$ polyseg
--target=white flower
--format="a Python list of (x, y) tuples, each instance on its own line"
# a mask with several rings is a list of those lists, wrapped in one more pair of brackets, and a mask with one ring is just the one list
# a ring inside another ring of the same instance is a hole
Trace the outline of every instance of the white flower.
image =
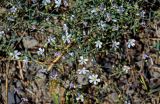
[(63, 25), (63, 30), (65, 33), (65, 35), (68, 35), (68, 28), (66, 24)]
[(55, 7), (60, 7), (61, 3), (61, 0), (55, 0), (55, 5), (56, 3)]
[(0, 31), (0, 38), (5, 34), (4, 31)]
[(112, 29), (114, 31), (118, 31), (119, 27), (120, 26), (113, 26)]
[(133, 39), (129, 39), (129, 41), (127, 43), (128, 48), (130, 48), (135, 46), (135, 40)]
[(70, 18), (70, 19), (72, 22), (75, 17), (75, 15), (71, 15)]
[(24, 102), (28, 102), (29, 100), (26, 98), (22, 98), (20, 99)]
[(43, 49), (45, 48), (39, 48), (39, 50), (37, 52), (38, 55), (43, 55), (45, 50)]
[(112, 17), (111, 18), (111, 14), (107, 13), (106, 14), (106, 20), (107, 22), (111, 21)]
[(112, 45), (112, 48), (116, 49), (119, 48), (120, 43), (115, 41), (114, 41)]
[(106, 28), (106, 23), (104, 21), (100, 21), (100, 23), (98, 23), (99, 27), (100, 25), (103, 30), (104, 30), (105, 26)]
[(27, 63), (28, 61), (28, 57), (26, 55), (23, 60), (24, 63)]
[(102, 48), (102, 42), (98, 40), (98, 41), (95, 42), (97, 48)]
[(87, 68), (82, 67), (84, 68), (78, 70), (78, 73), (81, 74), (85, 74), (90, 71), (85, 69)]
[(87, 64), (88, 59), (84, 59), (83, 56), (80, 56), (80, 60), (79, 61), (80, 65)]
[(66, 24), (64, 24), (63, 27), (63, 31), (68, 31), (68, 28)]
[(0, 31), (0, 35), (3, 35), (4, 33), (4, 31)]
[(112, 19), (113, 22), (117, 22), (117, 19)]
[(15, 13), (17, 10), (18, 9), (14, 6), (9, 10), (13, 13)]
[(14, 59), (19, 59), (19, 55), (21, 55), (21, 52), (18, 52), (18, 50), (16, 50), (12, 53), (10, 53), (10, 55), (13, 59), (16, 58)]
[(120, 6), (117, 10), (118, 13), (122, 14), (125, 10), (123, 7), (124, 6)]
[(79, 101), (83, 102), (84, 100), (84, 96), (83, 95), (79, 95), (76, 99), (78, 101)]
[(122, 69), (125, 73), (128, 73), (129, 69), (132, 69), (128, 66), (124, 65)]
[(13, 17), (7, 17), (7, 20), (10, 21), (15, 21), (15, 18)]
[(32, 0), (33, 3), (36, 3), (38, 1), (36, 0)]
[(100, 79), (98, 79), (98, 75), (96, 74), (92, 74), (94, 75), (90, 75), (89, 78), (89, 82), (94, 84), (95, 85), (99, 84), (97, 83), (100, 82)]
[(47, 43), (50, 44), (55, 42), (55, 37), (50, 36), (47, 40)]
[(45, 5), (52, 3), (51, 2), (51, 0), (44, 0), (41, 2)]
[(143, 9), (140, 13), (140, 16), (144, 18), (145, 17), (145, 13), (146, 13)]
[(146, 24), (145, 21), (143, 21), (139, 24), (141, 24), (141, 26), (145, 27)]
[(146, 59), (150, 57), (146, 54), (143, 54), (143, 59)]
[(64, 43), (70, 43), (71, 41), (71, 34), (67, 35), (62, 36), (62, 39)]
[(97, 12), (96, 8), (93, 8), (93, 10), (91, 10), (91, 13), (96, 13)]

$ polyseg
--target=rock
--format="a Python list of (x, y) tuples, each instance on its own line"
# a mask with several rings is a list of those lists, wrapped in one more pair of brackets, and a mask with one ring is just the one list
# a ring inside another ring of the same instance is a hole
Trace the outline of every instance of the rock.
[(32, 37), (29, 36), (23, 37), (22, 41), (24, 46), (24, 47), (28, 49), (28, 48), (32, 48), (38, 45), (38, 41)]
[(108, 62), (107, 64), (106, 62), (103, 68), (106, 72), (112, 72), (112, 64)]

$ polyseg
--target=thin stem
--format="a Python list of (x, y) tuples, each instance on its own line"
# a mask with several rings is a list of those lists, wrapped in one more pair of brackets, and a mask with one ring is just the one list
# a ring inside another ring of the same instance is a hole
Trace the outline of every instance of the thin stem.
[(6, 65), (6, 104), (8, 104), (8, 79), (9, 67), (9, 61)]

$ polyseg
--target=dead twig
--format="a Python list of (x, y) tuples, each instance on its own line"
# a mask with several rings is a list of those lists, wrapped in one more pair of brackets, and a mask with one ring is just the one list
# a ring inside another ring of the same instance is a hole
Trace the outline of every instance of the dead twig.
[(18, 61), (18, 64), (20, 76), (21, 79), (24, 80), (23, 71), (22, 66), (20, 61)]
[(64, 48), (64, 50), (61, 55), (60, 55), (53, 60), (49, 66), (47, 70), (50, 71), (55, 64), (56, 63), (59, 61), (66, 52), (72, 45), (73, 42), (71, 43)]
[(9, 68), (9, 61), (6, 65), (6, 104), (8, 104), (8, 80)]

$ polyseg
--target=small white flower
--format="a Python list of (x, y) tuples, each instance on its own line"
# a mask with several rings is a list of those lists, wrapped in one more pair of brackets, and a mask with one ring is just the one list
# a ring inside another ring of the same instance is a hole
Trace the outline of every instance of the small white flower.
[(106, 14), (106, 20), (107, 22), (111, 21), (112, 17), (111, 18), (111, 14), (107, 13)]
[(116, 49), (119, 48), (120, 43), (115, 41), (114, 41), (112, 45), (112, 48)]
[(10, 21), (15, 21), (15, 18), (13, 17), (7, 17), (7, 20)]
[(122, 14), (125, 10), (123, 7), (124, 6), (120, 6), (117, 10), (118, 13)]
[(83, 68), (78, 70), (78, 73), (81, 74), (85, 74), (89, 72), (90, 71), (85, 69), (87, 68), (84, 67)]
[(144, 18), (145, 17), (145, 13), (146, 13), (143, 9), (140, 14), (140, 16)]
[(41, 2), (45, 5), (52, 3), (51, 2), (51, 0), (44, 0)]
[(47, 43), (50, 44), (55, 42), (55, 37), (50, 36), (47, 40)]
[(45, 50), (43, 49), (45, 48), (39, 48), (39, 50), (37, 52), (38, 55), (43, 55)]
[(90, 75), (89, 78), (89, 82), (94, 84), (95, 85), (99, 84), (97, 83), (100, 82), (100, 79), (98, 79), (98, 75), (96, 74), (92, 74), (94, 75)]
[(67, 24), (64, 24), (63, 27), (63, 31), (68, 31), (68, 29)]
[(120, 26), (113, 26), (112, 29), (114, 31), (118, 31), (119, 27)]
[(18, 50), (16, 50), (12, 53), (10, 53), (10, 55), (13, 59), (16, 58), (14, 59), (19, 59), (19, 55), (21, 55), (21, 52), (18, 52)]
[(64, 43), (70, 43), (71, 41), (71, 34), (67, 35), (62, 36), (62, 39)]
[(117, 19), (112, 19), (113, 22), (117, 22)]
[(55, 0), (55, 5), (56, 3), (55, 7), (60, 7), (61, 3), (61, 0)]
[(3, 37), (4, 33), (5, 35), (4, 31), (0, 31), (0, 38)]
[(65, 33), (65, 35), (68, 35), (68, 28), (66, 24), (63, 25), (63, 30)]
[(84, 100), (84, 96), (82, 95), (77, 95), (79, 96), (75, 99), (78, 101), (79, 101), (83, 102)]
[(125, 73), (129, 73), (128, 72), (131, 68), (128, 66), (124, 65), (122, 69)]
[(18, 9), (14, 6), (10, 9), (11, 13), (15, 13), (17, 10)]
[(72, 22), (75, 17), (75, 15), (71, 15), (70, 18), (70, 19)]
[(98, 40), (98, 41), (95, 42), (97, 48), (102, 48), (102, 42)]
[(91, 9), (91, 13), (96, 13), (97, 11), (95, 7), (92, 11)]
[(97, 24), (104, 30), (106, 26), (106, 23), (103, 21), (99, 21), (101, 22)]
[(3, 35), (4, 33), (4, 31), (0, 31), (0, 35)]
[(28, 61), (28, 57), (26, 55), (23, 60), (24, 63), (27, 63)]
[(133, 39), (129, 39), (129, 41), (127, 43), (128, 48), (130, 48), (135, 46), (135, 40)]
[(79, 61), (80, 65), (87, 64), (88, 59), (84, 59), (83, 56), (80, 56), (80, 60)]
[(74, 52), (70, 52), (69, 55), (73, 57), (74, 56)]
[(146, 54), (143, 54), (143, 59), (146, 59), (150, 57)]
[(36, 0), (32, 0), (33, 3), (36, 3), (38, 1)]
[(28, 102), (28, 99), (26, 98), (22, 98), (20, 99), (24, 102)]
[(146, 24), (145, 21), (143, 21), (139, 24), (144, 27), (145, 27)]

